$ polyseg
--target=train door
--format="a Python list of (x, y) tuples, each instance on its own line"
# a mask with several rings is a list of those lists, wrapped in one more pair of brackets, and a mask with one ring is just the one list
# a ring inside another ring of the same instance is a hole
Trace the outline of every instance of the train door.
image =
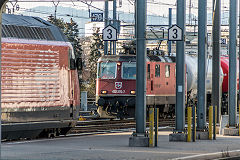
[(151, 64), (149, 63), (147, 63), (147, 82), (146, 87), (147, 85), (146, 89), (147, 87), (147, 93), (151, 93), (151, 86), (150, 88), (151, 84)]
[(154, 93), (154, 77), (153, 72), (154, 74), (153, 70), (154, 72), (154, 67), (152, 66), (156, 63), (151, 63), (152, 67), (150, 69), (150, 92), (153, 93)]
[(69, 89), (68, 87), (69, 91), (69, 96), (70, 112), (70, 117), (75, 118), (78, 116), (76, 112), (77, 110), (77, 105), (75, 99), (75, 89), (77, 89), (75, 85), (76, 81), (77, 82), (75, 73), (76, 67), (75, 56), (72, 49), (70, 48), (69, 47), (68, 57), (69, 61), (68, 65), (69, 63)]
[(170, 64), (168, 63), (166, 63), (164, 67), (165, 71), (165, 82), (166, 90), (169, 94), (170, 91), (170, 87), (171, 77), (171, 68), (172, 68)]
[(155, 63), (154, 66), (155, 69), (154, 74), (155, 72), (154, 77), (154, 85), (153, 83), (155, 91), (154, 92), (155, 94), (159, 94), (161, 92), (160, 89), (161, 91), (162, 81), (162, 77), (163, 75), (161, 73), (162, 67), (161, 69), (161, 64), (159, 63)]
[(176, 82), (176, 78), (175, 63), (162, 63), (164, 64), (160, 67), (162, 67), (164, 71), (164, 75), (163, 78), (164, 80), (162, 85), (164, 86), (164, 91), (162, 91), (162, 95), (163, 93), (166, 97), (167, 103), (170, 103), (170, 100), (172, 105), (174, 103), (172, 99), (175, 99), (172, 97), (175, 97), (176, 87), (175, 89)]

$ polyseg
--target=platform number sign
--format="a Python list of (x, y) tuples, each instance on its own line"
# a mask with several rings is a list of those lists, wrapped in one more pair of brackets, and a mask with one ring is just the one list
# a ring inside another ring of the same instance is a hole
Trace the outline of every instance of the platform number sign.
[(117, 41), (117, 29), (110, 25), (109, 25), (103, 29), (103, 41)]
[(103, 22), (103, 13), (91, 13), (91, 22)]
[(168, 40), (171, 41), (182, 41), (183, 39), (183, 33), (182, 29), (178, 26), (176, 25), (174, 25), (168, 29)]

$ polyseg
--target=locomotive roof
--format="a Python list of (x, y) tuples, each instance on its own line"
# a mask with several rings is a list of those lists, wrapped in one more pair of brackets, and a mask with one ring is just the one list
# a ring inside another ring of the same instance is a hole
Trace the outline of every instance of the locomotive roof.
[(136, 62), (136, 56), (134, 55), (108, 55), (100, 57), (98, 61), (100, 62), (101, 60), (101, 62), (114, 61), (129, 61)]
[(59, 28), (49, 22), (42, 19), (38, 17), (27, 16), (8, 14), (3, 14), (2, 17), (2, 37), (11, 38), (27, 39), (44, 40), (63, 41), (67, 41), (66, 37), (64, 35), (60, 30)]
[[(107, 56), (103, 56), (99, 58), (98, 62), (103, 62), (112, 61), (116, 62), (114, 61), (129, 61), (136, 62), (136, 55), (105, 55)], [(154, 55), (148, 55), (146, 61), (164, 62), (169, 62), (173, 61), (168, 59), (172, 59), (171, 57), (167, 58), (167, 57), (158, 56)]]

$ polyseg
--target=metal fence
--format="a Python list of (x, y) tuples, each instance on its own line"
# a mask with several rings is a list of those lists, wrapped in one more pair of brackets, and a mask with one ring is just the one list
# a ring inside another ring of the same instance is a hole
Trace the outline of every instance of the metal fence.
[[(96, 102), (95, 103), (95, 98), (87, 98), (87, 110), (89, 111), (97, 109)], [(81, 110), (83, 110), (85, 109), (81, 107), (80, 111)], [(82, 102), (82, 99), (80, 99), (80, 102)], [(82, 104), (79, 105), (82, 106)]]

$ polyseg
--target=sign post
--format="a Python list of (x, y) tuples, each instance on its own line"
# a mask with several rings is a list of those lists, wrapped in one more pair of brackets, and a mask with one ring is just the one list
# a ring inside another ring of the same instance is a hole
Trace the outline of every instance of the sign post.
[(135, 110), (136, 126), (136, 130), (129, 139), (129, 146), (132, 147), (145, 147), (149, 146), (149, 137), (147, 136), (146, 129), (146, 54), (146, 22), (147, 0), (137, 0), (135, 6), (135, 15), (136, 13), (135, 20), (135, 25), (136, 49), (137, 54), (136, 55), (137, 62), (136, 63), (137, 68), (136, 87), (136, 99)]
[(117, 29), (110, 25), (109, 25), (103, 29), (103, 41), (117, 41)]
[(183, 32), (181, 28), (177, 25), (174, 25), (168, 29), (168, 41), (182, 41), (183, 39)]
[(186, 0), (177, 0), (177, 25), (174, 25), (168, 29), (168, 40), (175, 41), (177, 41), (176, 46), (176, 101), (175, 110), (176, 116), (175, 125), (175, 129), (173, 133), (169, 135), (169, 141), (187, 141), (185, 130), (185, 92), (185, 84), (185, 72), (185, 42), (184, 37), (185, 33), (186, 9)]

